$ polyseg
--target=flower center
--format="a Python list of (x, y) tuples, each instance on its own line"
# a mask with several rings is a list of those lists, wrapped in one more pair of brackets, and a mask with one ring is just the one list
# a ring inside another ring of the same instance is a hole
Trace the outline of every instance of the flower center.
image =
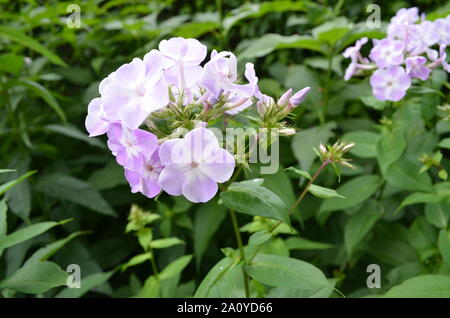
[(191, 168), (196, 168), (200, 165), (196, 162), (192, 162), (191, 164)]
[(146, 166), (147, 171), (152, 172), (154, 169), (152, 165), (148, 164)]

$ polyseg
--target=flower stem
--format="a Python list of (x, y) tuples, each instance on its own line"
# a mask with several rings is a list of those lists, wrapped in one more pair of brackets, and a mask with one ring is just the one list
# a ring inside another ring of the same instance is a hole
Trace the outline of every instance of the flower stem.
[(327, 160), (323, 162), (322, 162), (321, 166), (320, 166), (307, 184), (297, 200), (292, 206), (289, 211), (289, 214), (292, 214), (293, 212), (298, 206), (308, 191), (310, 187), (319, 175), (321, 172), (330, 162), (331, 161)]
[(158, 272), (157, 267), (155, 261), (153, 250), (150, 248), (151, 257), (150, 260), (153, 272), (157, 280), (159, 280)]
[[(233, 225), (233, 227), (235, 234), (240, 253), (240, 256), (244, 263), (244, 265), (247, 264), (241, 235), (240, 233), (236, 215), (234, 210), (230, 208), (230, 214)], [(248, 298), (250, 297), (249, 292), (249, 278), (243, 267), (242, 269), (244, 282), (245, 295), (247, 299)]]

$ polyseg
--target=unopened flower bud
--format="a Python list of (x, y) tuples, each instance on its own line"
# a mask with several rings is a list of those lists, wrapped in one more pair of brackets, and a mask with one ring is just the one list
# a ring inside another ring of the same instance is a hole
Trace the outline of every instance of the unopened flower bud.
[(266, 111), (266, 107), (265, 104), (259, 101), (258, 101), (256, 105), (257, 109), (258, 112), (261, 117), (264, 117)]
[(296, 130), (292, 128), (284, 128), (279, 130), (280, 135), (286, 136), (290, 136), (295, 134), (296, 132)]
[(283, 107), (287, 106), (292, 95), (292, 88), (291, 88), (285, 92), (279, 99), (278, 101), (278, 105), (279, 107)]
[(302, 103), (306, 96), (310, 90), (310, 87), (305, 87), (292, 96), (289, 100), (289, 107), (293, 108), (297, 107), (300, 103)]

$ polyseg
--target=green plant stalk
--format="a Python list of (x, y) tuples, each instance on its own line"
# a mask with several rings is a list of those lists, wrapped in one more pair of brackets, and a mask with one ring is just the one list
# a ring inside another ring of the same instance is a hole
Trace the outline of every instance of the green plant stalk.
[(151, 254), (150, 263), (151, 261), (152, 270), (157, 280), (159, 280), (159, 275), (155, 261), (154, 253), (152, 248), (150, 247), (149, 246), (149, 251)]
[[(308, 191), (310, 187), (317, 178), (319, 175), (323, 170), (331, 161), (329, 160), (325, 160), (317, 170), (310, 180), (307, 184), (297, 200), (292, 206), (289, 210), (288, 215), (292, 214), (295, 209), (296, 209), (303, 199)], [(255, 258), (260, 249), (262, 245), (259, 245), (251, 257), (249, 261), (249, 263)], [(272, 228), (268, 231), (272, 233), (276, 228), (282, 224), (282, 222), (280, 221), (272, 227)]]
[[(240, 233), (236, 215), (235, 211), (232, 209), (230, 209), (230, 214), (233, 225), (233, 227), (235, 234), (237, 243), (239, 248), (240, 254), (241, 259), (243, 260), (244, 264), (247, 264), (241, 235)], [(246, 298), (250, 298), (249, 287), (249, 278), (244, 268), (242, 268), (244, 283), (245, 294)]]

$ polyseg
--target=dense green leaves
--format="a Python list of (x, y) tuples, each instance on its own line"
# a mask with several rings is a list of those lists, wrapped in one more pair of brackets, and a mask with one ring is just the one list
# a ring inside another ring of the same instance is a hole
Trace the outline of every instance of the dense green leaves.
[(383, 297), (410, 298), (446, 298), (450, 297), (450, 277), (445, 275), (425, 275), (421, 276), (418, 276), (407, 280), (401, 284), (390, 289)]

